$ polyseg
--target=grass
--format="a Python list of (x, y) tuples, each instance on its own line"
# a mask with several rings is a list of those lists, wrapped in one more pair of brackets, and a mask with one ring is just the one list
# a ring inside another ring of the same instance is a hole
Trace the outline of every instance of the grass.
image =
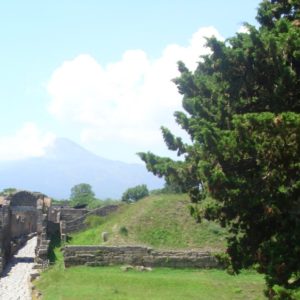
[[(256, 300), (264, 299), (263, 295), (264, 281), (262, 276), (254, 272), (247, 271), (237, 276), (230, 276), (223, 270), (176, 269), (156, 268), (151, 272), (140, 272), (133, 270), (125, 272), (118, 267), (91, 267), (81, 266), (64, 269), (62, 255), (59, 249), (59, 240), (54, 240), (51, 249), (52, 261), (56, 263), (41, 274), (41, 278), (35, 282), (37, 289), (43, 293), (43, 300), (91, 300), (95, 299), (116, 300), (135, 300), (139, 299), (148, 300), (179, 300), (242, 299)], [(110, 235), (109, 241), (103, 244), (117, 245), (124, 244), (142, 244), (157, 248), (186, 249), (195, 248), (221, 250), (225, 247), (225, 241), (226, 231), (213, 222), (204, 222), (200, 224), (196, 224), (195, 220), (190, 216), (188, 206), (190, 201), (186, 195), (155, 195), (144, 199), (134, 204), (122, 205), (119, 211), (103, 219), (89, 219), (91, 228), (72, 235), (69, 244), (92, 245), (102, 244), (101, 233), (106, 230)]]
[(222, 270), (162, 269), (161, 268), (155, 269), (151, 272), (139, 272), (134, 270), (126, 272), (122, 271), (119, 267), (75, 267), (63, 270), (61, 265), (56, 265), (43, 273), (41, 278), (35, 283), (37, 288), (43, 293), (43, 300), (97, 300), (101, 299), (110, 300), (178, 300), (193, 299), (201, 300), (244, 299), (255, 300), (264, 299), (263, 294), (264, 281), (262, 276), (252, 272), (245, 272), (237, 276), (231, 276)]
[(121, 206), (119, 211), (104, 219), (102, 224), (72, 235), (70, 244), (77, 245), (96, 245), (103, 244), (100, 234), (104, 231), (109, 232), (109, 241), (104, 244), (110, 245), (131, 244), (135, 244), (151, 246), (157, 248), (166, 248), (179, 249), (196, 248), (220, 250), (225, 248), (225, 230), (215, 223), (205, 221), (198, 225), (189, 212), (189, 207), (190, 201), (187, 195), (154, 195), (141, 200), (134, 204), (125, 204)]

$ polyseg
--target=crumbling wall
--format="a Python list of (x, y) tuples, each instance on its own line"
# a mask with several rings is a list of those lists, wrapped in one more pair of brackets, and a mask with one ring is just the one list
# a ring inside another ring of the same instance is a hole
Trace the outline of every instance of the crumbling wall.
[(36, 256), (35, 260), (36, 264), (43, 268), (48, 265), (48, 253), (50, 241), (47, 234), (48, 232), (48, 221), (49, 211), (51, 207), (51, 200), (47, 197), (41, 194), (38, 194), (39, 198), (37, 202), (37, 241)]
[(66, 208), (64, 207), (60, 209), (60, 221), (64, 221), (68, 222), (78, 218), (88, 213), (90, 211), (87, 209), (76, 209), (68, 207)]
[(37, 230), (37, 203), (38, 199), (36, 194), (25, 191), (20, 191), (12, 195), (8, 198), (10, 203), (11, 217), (11, 238), (17, 238), (21, 236), (36, 232)]
[(155, 250), (151, 248), (136, 246), (64, 246), (64, 261), (65, 267), (69, 267), (78, 265), (95, 266), (120, 265), (126, 264), (135, 265), (139, 265), (151, 267), (162, 267), (185, 268), (218, 268), (220, 265), (215, 257), (210, 252), (196, 251), (187, 251), (183, 250), (171, 251)]
[(85, 229), (87, 226), (86, 222), (85, 222), (88, 216), (94, 215), (99, 216), (106, 216), (114, 212), (118, 209), (119, 205), (110, 205), (92, 210), (81, 216), (72, 220), (68, 221), (65, 222), (64, 230), (63, 234), (67, 234)]
[(1, 206), (0, 209), (0, 274), (1, 274), (7, 261), (10, 256), (11, 252), (11, 243), (10, 224), (11, 218), (10, 210), (8, 206)]
[(40, 193), (33, 193), (25, 191), (19, 191), (3, 199), (6, 205), (0, 205), (0, 272), (1, 272), (10, 256), (22, 246), (32, 234), (37, 233), (36, 263), (43, 264), (48, 261), (47, 254), (48, 253), (49, 241), (47, 237), (47, 219), (49, 207), (51, 206), (51, 199)]

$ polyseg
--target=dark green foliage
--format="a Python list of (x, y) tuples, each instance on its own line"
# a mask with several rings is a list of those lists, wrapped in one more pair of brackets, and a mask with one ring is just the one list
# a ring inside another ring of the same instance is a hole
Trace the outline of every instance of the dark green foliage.
[(123, 236), (128, 236), (128, 230), (126, 226), (121, 226), (119, 230), (119, 233)]
[(122, 197), (122, 201), (129, 203), (131, 202), (135, 202), (149, 195), (149, 192), (147, 186), (143, 184), (144, 185), (139, 185), (135, 187), (127, 189), (123, 194)]
[(95, 200), (95, 195), (92, 189), (91, 185), (85, 183), (81, 183), (74, 186), (71, 190), (70, 200), (73, 206), (80, 205), (85, 205), (83, 204), (89, 205), (93, 203), (96, 199)]
[(164, 185), (164, 187), (160, 189), (151, 190), (150, 193), (152, 195), (169, 194), (183, 194), (184, 192), (181, 186), (173, 183), (167, 183), (167, 181)]
[(61, 244), (61, 241), (60, 234), (61, 233), (57, 232), (52, 234), (51, 233), (49, 246), (48, 253), (48, 258), (50, 262), (51, 263), (55, 263), (57, 260), (58, 259), (55, 251), (56, 248), (60, 248)]
[[(234, 272), (256, 263), (259, 271), (265, 274), (268, 287), (268, 296), (283, 298), (271, 287), (278, 285), (288, 290), (300, 287), (300, 117), (300, 5), (298, 0), (265, 0), (260, 5), (257, 18), (261, 26), (257, 29), (247, 24), (248, 33), (240, 33), (225, 42), (209, 39), (207, 44), (213, 53), (204, 57), (193, 74), (182, 63), (178, 64), (181, 76), (174, 81), (183, 97), (183, 107), (186, 112), (175, 112), (176, 121), (191, 136), (192, 145), (183, 144), (181, 139), (174, 137), (169, 130), (162, 128), (162, 132), (168, 148), (184, 156), (184, 161), (174, 161), (168, 158), (159, 157), (149, 152), (139, 154), (142, 160), (146, 162), (147, 168), (155, 174), (165, 178), (167, 182), (181, 186), (183, 190), (188, 192), (194, 205), (190, 210), (199, 222), (203, 217), (218, 220), (222, 226), (227, 226), (230, 233), (228, 240), (228, 252)], [(208, 194), (215, 200), (200, 210), (197, 204), (205, 199)]]

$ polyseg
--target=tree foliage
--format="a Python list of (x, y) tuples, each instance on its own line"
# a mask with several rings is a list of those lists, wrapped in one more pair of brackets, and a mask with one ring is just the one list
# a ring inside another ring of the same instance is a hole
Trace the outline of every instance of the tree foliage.
[(15, 193), (16, 191), (17, 193), (17, 189), (15, 188), (7, 188), (3, 189), (0, 193), (1, 196), (9, 196)]
[[(203, 57), (194, 74), (180, 61), (179, 65), (180, 77), (174, 80), (183, 97), (182, 106), (186, 112), (175, 112), (176, 122), (191, 136), (192, 144), (185, 144), (180, 138), (176, 137), (166, 128), (162, 128), (164, 139), (169, 149), (184, 157), (184, 161), (174, 161), (168, 158), (158, 157), (150, 152), (139, 154), (149, 170), (158, 176), (165, 177), (167, 182), (179, 185), (189, 193), (191, 200), (194, 204), (192, 212), (199, 221), (204, 217), (218, 220), (221, 225), (228, 227), (230, 234), (228, 238), (228, 251), (233, 269), (237, 272), (242, 268), (256, 264), (260, 272), (265, 273), (270, 298), (274, 296), (276, 285), (292, 289), (300, 286), (300, 103), (300, 8), (299, 0), (265, 0), (259, 6), (257, 18), (260, 24), (259, 29), (245, 23), (248, 33), (238, 33), (223, 43), (211, 37), (206, 44), (211, 50), (211, 54)], [(208, 194), (215, 199), (215, 204), (200, 210), (197, 204), (203, 200)]]
[(149, 195), (149, 192), (147, 187), (144, 183), (143, 185), (139, 185), (132, 188), (127, 189), (123, 194), (122, 197), (122, 201), (129, 203), (131, 202), (135, 202)]
[(81, 183), (72, 187), (71, 191), (70, 200), (71, 201), (73, 206), (86, 204), (87, 205), (91, 205), (96, 199), (95, 200), (95, 195), (92, 189), (91, 185), (90, 185), (86, 183)]

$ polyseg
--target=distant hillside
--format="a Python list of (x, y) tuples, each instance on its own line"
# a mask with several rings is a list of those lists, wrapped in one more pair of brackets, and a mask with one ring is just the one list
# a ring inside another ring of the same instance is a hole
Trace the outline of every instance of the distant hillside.
[(0, 189), (12, 187), (34, 191), (39, 191), (52, 197), (61, 199), (69, 197), (71, 188), (76, 184), (83, 183), (87, 183), (91, 185), (98, 198), (119, 198), (127, 188), (140, 184), (146, 184), (149, 189), (155, 189), (163, 186), (163, 181), (149, 173), (143, 165), (127, 163), (105, 159), (94, 154), (67, 139), (60, 138), (56, 140), (53, 146), (48, 148), (45, 156), (18, 161), (0, 162)]
[(116, 245), (121, 244), (140, 244), (161, 248), (201, 248), (217, 250), (225, 248), (225, 230), (215, 223), (204, 220), (201, 224), (197, 224), (190, 214), (188, 208), (190, 201), (186, 195), (157, 195), (145, 198), (133, 204), (126, 204), (122, 205), (119, 211), (103, 220), (103, 224), (94, 227), (73, 235), (70, 243), (81, 245), (97, 245), (101, 243), (101, 232), (105, 231), (109, 232), (110, 236), (109, 240), (106, 244)]

